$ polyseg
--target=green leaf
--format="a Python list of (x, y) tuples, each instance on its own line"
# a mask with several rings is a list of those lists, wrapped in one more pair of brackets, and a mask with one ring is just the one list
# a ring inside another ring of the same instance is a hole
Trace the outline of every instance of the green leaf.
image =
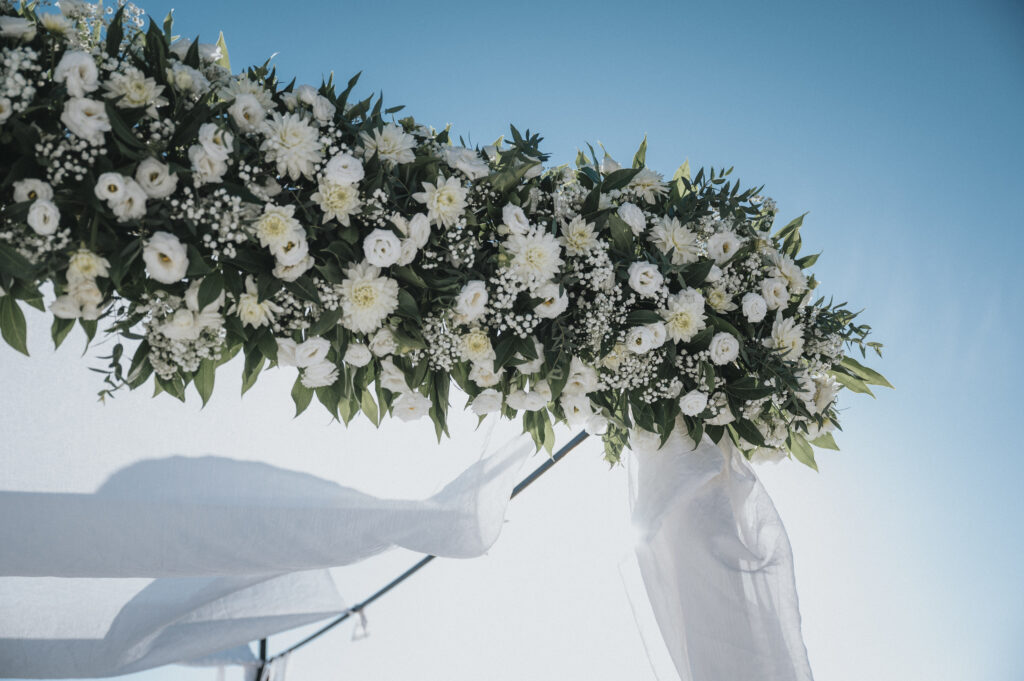
[(4, 243), (0, 243), (0, 272), (5, 272), (19, 279), (27, 281), (32, 281), (35, 274), (35, 269), (31, 263), (13, 248)]
[(895, 389), (881, 374), (869, 368), (862, 365), (851, 357), (846, 356), (838, 363), (868, 384), (891, 388)]
[(231, 69), (228, 51), (222, 30), (219, 34), (218, 39), (216, 44), (219, 49), (220, 47), (221, 57), (216, 63), (230, 72)]
[(646, 134), (641, 144), (634, 156), (632, 164), (634, 169), (639, 169), (645, 166), (647, 146), (647, 138)]
[(829, 449), (839, 451), (839, 448), (831, 432), (826, 432), (821, 434), (815, 439), (810, 441), (810, 444), (820, 448)]
[(611, 235), (612, 244), (615, 250), (624, 254), (633, 254), (633, 242), (634, 236), (630, 227), (624, 220), (616, 214), (612, 214), (607, 217), (607, 222)]
[(241, 394), (243, 395), (254, 385), (257, 378), (265, 363), (265, 358), (262, 353), (254, 349), (250, 351), (246, 354), (243, 370), (243, 380), (241, 388)]
[(224, 278), (219, 272), (213, 272), (204, 277), (199, 287), (197, 298), (200, 312), (216, 300), (224, 289)]
[(370, 388), (362, 391), (360, 403), (361, 409), (375, 426), (379, 426), (381, 415), (378, 410), (378, 406), (374, 400)]
[(314, 392), (313, 390), (304, 386), (301, 382), (301, 377), (297, 377), (292, 389), (291, 394), (296, 407), (296, 417), (305, 411), (311, 402)]
[(0, 298), (0, 331), (3, 337), (11, 347), (24, 354), (29, 355), (27, 347), (27, 337), (26, 320), (15, 298), (9, 295), (5, 295)]
[(342, 316), (342, 310), (339, 308), (334, 310), (324, 310), (318, 319), (309, 329), (308, 333), (309, 337), (323, 335), (335, 328)]
[(404, 289), (400, 289), (398, 295), (398, 310), (402, 316), (414, 321), (420, 321), (420, 315), (418, 307), (415, 300), (409, 292)]
[(626, 319), (627, 324), (632, 325), (641, 325), (657, 323), (665, 320), (656, 312), (652, 310), (646, 310), (640, 309), (631, 311), (627, 314)]
[(640, 168), (635, 167), (627, 169), (625, 168), (614, 171), (607, 176), (602, 183), (601, 187), (602, 191), (606, 193), (615, 190), (620, 189), (628, 185), (631, 180), (640, 172)]
[(59, 348), (74, 326), (74, 320), (70, 319), (55, 318), (51, 326), (51, 336), (53, 340), (55, 349)]
[(217, 364), (216, 360), (206, 359), (200, 363), (199, 369), (195, 372), (193, 380), (198, 393), (201, 398), (203, 406), (207, 404), (213, 391)]
[(321, 302), (317, 289), (309, 277), (304, 275), (291, 282), (284, 282), (284, 288), (300, 299), (309, 301), (319, 305)]
[(813, 469), (817, 472), (818, 468), (814, 456), (813, 450), (803, 436), (797, 433), (791, 433), (789, 440), (790, 448), (796, 459)]
[(841, 372), (833, 370), (829, 372), (838, 382), (852, 391), (858, 393), (866, 394), (874, 397), (873, 393), (865, 382), (860, 379)]
[(765, 446), (765, 442), (760, 432), (752, 422), (744, 419), (736, 419), (730, 426), (737, 434), (749, 443), (759, 446)]
[(123, 28), (122, 24), (125, 7), (121, 6), (117, 11), (107, 28), (106, 45), (107, 54), (111, 57), (117, 57), (120, 49), (120, 44), (123, 38)]

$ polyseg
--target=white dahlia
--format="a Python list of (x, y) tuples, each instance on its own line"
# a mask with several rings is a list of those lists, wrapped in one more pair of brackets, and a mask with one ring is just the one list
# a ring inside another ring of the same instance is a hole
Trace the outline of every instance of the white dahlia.
[(346, 277), (341, 286), (342, 294), (343, 325), (350, 330), (361, 333), (371, 333), (380, 327), (386, 317), (398, 307), (398, 285), (395, 280), (380, 275), (380, 269), (364, 262), (349, 267), (346, 271)]
[(462, 216), (466, 206), (466, 199), (467, 191), (456, 177), (445, 179), (443, 175), (439, 175), (436, 185), (426, 182), (422, 182), (424, 191), (413, 194), (412, 198), (426, 205), (428, 211), (427, 216), (431, 223), (448, 227), (455, 225)]
[(561, 246), (552, 234), (541, 232), (532, 232), (525, 234), (511, 233), (504, 246), (511, 257), (510, 269), (526, 284), (539, 284), (553, 279), (563, 263), (561, 256)]
[(648, 203), (653, 203), (660, 197), (668, 194), (668, 187), (661, 174), (644, 167), (634, 177), (628, 185), (628, 189), (640, 195)]
[(694, 289), (685, 289), (676, 294), (669, 296), (666, 307), (660, 313), (664, 320), (667, 334), (674, 342), (688, 342), (698, 333), (706, 327), (706, 318), (704, 312), (704, 297)]
[(594, 230), (594, 223), (586, 222), (581, 216), (575, 216), (569, 224), (561, 228), (563, 236), (558, 239), (564, 246), (568, 255), (575, 256), (583, 256), (598, 245), (598, 240)]
[(261, 246), (272, 249), (283, 249), (288, 243), (298, 241), (299, 237), (305, 238), (305, 233), (301, 224), (294, 216), (295, 205), (279, 206), (267, 203), (262, 214), (252, 226)]
[(113, 100), (117, 108), (145, 108), (149, 116), (155, 118), (159, 116), (157, 108), (168, 104), (167, 100), (161, 96), (164, 87), (135, 67), (127, 67), (124, 72), (113, 72), (103, 84), (103, 88), (107, 91), (106, 97)]
[(335, 182), (325, 177), (319, 180), (319, 190), (310, 197), (316, 201), (324, 214), (323, 224), (333, 219), (345, 226), (349, 226), (351, 216), (356, 214), (362, 206), (358, 189), (355, 185)]
[(390, 165), (410, 163), (416, 159), (413, 150), (416, 144), (414, 137), (404, 132), (402, 128), (396, 124), (388, 123), (381, 129), (375, 130), (371, 133), (363, 131), (361, 135), (365, 158), (372, 158), (376, 153), (385, 165)]
[(321, 146), (317, 129), (310, 125), (297, 114), (287, 114), (283, 115), (275, 113), (272, 119), (266, 122), (264, 127), (266, 138), (259, 149), (265, 153), (267, 160), (276, 162), (279, 175), (286, 175), (293, 180), (298, 180), (301, 176), (312, 177), (314, 165), (321, 160)]
[(664, 217), (654, 225), (648, 238), (662, 254), (672, 253), (671, 264), (682, 265), (696, 262), (698, 258), (698, 249), (696, 235), (680, 223), (676, 217)]
[(803, 327), (793, 318), (783, 318), (779, 311), (774, 322), (770, 338), (764, 340), (765, 346), (778, 350), (784, 359), (795, 360), (799, 358), (804, 349)]

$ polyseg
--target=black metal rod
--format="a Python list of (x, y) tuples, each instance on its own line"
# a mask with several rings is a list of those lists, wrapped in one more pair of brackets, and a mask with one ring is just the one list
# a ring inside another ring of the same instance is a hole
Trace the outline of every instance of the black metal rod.
[[(427, 555), (369, 597), (352, 607), (320, 629), (293, 645), (266, 660), (266, 639), (261, 640), (261, 654), (262, 666), (291, 653), (313, 641), (364, 609), (410, 577), (435, 559), (435, 555)], [(588, 433), (581, 431), (547, 460), (515, 486), (510, 498), (515, 498), (537, 479), (564, 457), (581, 442), (588, 437)]]

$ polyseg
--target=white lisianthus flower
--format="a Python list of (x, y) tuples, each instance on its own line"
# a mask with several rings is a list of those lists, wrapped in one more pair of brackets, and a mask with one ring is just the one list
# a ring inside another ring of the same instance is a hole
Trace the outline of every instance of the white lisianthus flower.
[(262, 246), (271, 249), (279, 249), (301, 237), (305, 239), (305, 232), (300, 222), (294, 218), (295, 205), (279, 206), (267, 203), (263, 212), (253, 225), (253, 229)]
[(746, 293), (742, 299), (742, 312), (749, 323), (756, 323), (761, 321), (765, 318), (768, 309), (766, 300), (760, 294), (754, 293)]
[(369, 348), (373, 355), (380, 357), (385, 357), (396, 352), (397, 348), (397, 341), (391, 330), (387, 327), (383, 327), (376, 331), (370, 339)]
[(717, 282), (721, 280), (723, 276), (723, 272), (721, 268), (717, 265), (713, 264), (709, 270), (707, 275), (704, 281), (710, 283)]
[(655, 348), (656, 338), (655, 332), (646, 326), (638, 326), (632, 328), (627, 334), (625, 344), (630, 351), (636, 354), (643, 354), (648, 352)]
[(723, 287), (716, 286), (707, 291), (706, 301), (716, 311), (722, 313), (737, 310), (737, 305), (732, 300), (730, 296)]
[(557, 284), (553, 282), (549, 282), (540, 286), (534, 291), (533, 295), (543, 300), (534, 307), (534, 313), (543, 318), (554, 319), (567, 309), (569, 302), (568, 294)]
[(623, 359), (629, 350), (624, 343), (616, 343), (606, 355), (600, 359), (601, 366), (617, 373)]
[(569, 376), (563, 390), (563, 394), (572, 395), (585, 395), (595, 391), (600, 387), (600, 381), (596, 370), (586, 364), (578, 357), (573, 357), (570, 363)]
[(756, 447), (750, 454), (750, 462), (759, 465), (768, 464), (776, 464), (788, 458), (788, 453), (782, 449), (761, 447)]
[(797, 323), (794, 318), (783, 318), (779, 311), (773, 324), (771, 337), (764, 341), (765, 346), (779, 351), (785, 359), (794, 360), (798, 359), (804, 349), (803, 329), (802, 325)]
[(219, 311), (225, 300), (225, 294), (222, 290), (217, 298), (212, 301), (200, 310), (198, 297), (199, 289), (202, 283), (203, 279), (193, 279), (185, 294), (186, 308), (195, 313), (197, 323), (204, 328), (220, 329), (223, 325), (224, 320)]
[(117, 108), (145, 108), (149, 116), (153, 118), (159, 118), (158, 108), (165, 105), (169, 102), (161, 96), (164, 87), (135, 67), (125, 67), (123, 72), (114, 71), (110, 73), (106, 80), (102, 84), (107, 98), (112, 100)]
[(102, 312), (103, 296), (94, 280), (82, 280), (69, 286), (65, 295), (60, 296), (51, 304), (50, 309), (54, 316), (63, 319), (75, 319), (80, 318), (88, 320), (96, 320)]
[(479, 387), (486, 388), (496, 385), (500, 382), (504, 369), (495, 372), (493, 368), (493, 362), (486, 362), (484, 363), (473, 363), (468, 377)]
[(549, 233), (531, 231), (525, 234), (512, 233), (505, 243), (505, 248), (511, 256), (510, 268), (520, 280), (529, 285), (536, 285), (553, 279), (558, 273), (563, 263), (561, 256), (561, 247), (556, 238)]
[(312, 337), (296, 346), (294, 357), (295, 365), (300, 368), (306, 368), (325, 360), (331, 348), (331, 342), (322, 337)]
[(43, 199), (38, 199), (30, 205), (27, 216), (27, 223), (36, 234), (43, 236), (50, 235), (56, 232), (59, 227), (60, 217), (60, 212), (57, 206), (51, 201)]
[(430, 399), (417, 392), (410, 391), (402, 394), (396, 399), (393, 405), (394, 413), (403, 421), (407, 422), (416, 420), (428, 414), (432, 404)]
[(316, 120), (322, 123), (326, 123), (334, 119), (337, 109), (335, 105), (328, 99), (321, 95), (317, 95), (311, 105), (313, 116)]
[(54, 81), (64, 84), (70, 97), (84, 97), (88, 94), (95, 91), (99, 86), (98, 78), (99, 72), (93, 57), (85, 52), (76, 50), (65, 52), (55, 69), (53, 75)]
[(339, 372), (337, 366), (332, 362), (324, 360), (313, 364), (303, 369), (300, 381), (305, 388), (313, 389), (332, 385), (338, 380)]
[(140, 185), (133, 178), (125, 178), (125, 184), (123, 194), (119, 201), (110, 201), (110, 206), (116, 218), (122, 223), (140, 219), (146, 215), (146, 201), (148, 197)]
[(194, 313), (190, 310), (186, 308), (178, 308), (160, 326), (158, 331), (171, 340), (186, 341), (198, 339), (202, 331), (202, 327), (198, 322)]
[(278, 175), (286, 175), (293, 180), (297, 180), (301, 177), (312, 177), (314, 167), (321, 159), (321, 145), (318, 131), (296, 114), (282, 114), (274, 113), (272, 118), (264, 123), (265, 138), (260, 148), (268, 161), (276, 161)]
[(200, 126), (198, 134), (198, 142), (210, 157), (223, 161), (227, 161), (230, 156), (233, 149), (233, 143), (234, 139), (232, 133), (221, 128), (214, 123), (205, 123)]
[(802, 269), (797, 265), (793, 259), (781, 253), (775, 253), (771, 255), (771, 260), (780, 277), (785, 281), (790, 292), (798, 295), (807, 290), (807, 279)]
[(292, 338), (276, 338), (277, 350), (277, 362), (279, 366), (297, 366), (296, 361), (296, 353), (298, 345)]
[(427, 216), (431, 223), (442, 226), (450, 227), (458, 223), (465, 210), (467, 192), (460, 181), (454, 177), (445, 179), (443, 175), (439, 175), (435, 184), (423, 182), (423, 191), (412, 194), (412, 198), (426, 205), (428, 211)]
[[(314, 259), (310, 255), (306, 255), (292, 264), (285, 264), (278, 260), (275, 265), (272, 271), (273, 276), (283, 281), (292, 282), (296, 280), (315, 265)], [(308, 244), (303, 243), (307, 247), (303, 250), (308, 250)]]
[(717, 265), (723, 265), (733, 257), (742, 245), (742, 241), (734, 232), (726, 230), (726, 231), (716, 233), (709, 237), (707, 244), (708, 255), (714, 260)]
[(350, 226), (350, 218), (358, 212), (362, 206), (357, 187), (351, 184), (342, 184), (336, 183), (326, 178), (320, 178), (318, 185), (319, 191), (311, 196), (312, 200), (316, 201), (324, 214), (322, 224), (334, 219), (344, 226)]
[(73, 134), (95, 146), (101, 146), (104, 142), (104, 133), (111, 131), (111, 125), (103, 103), (93, 99), (73, 97), (66, 101), (61, 115), (61, 121)]
[(405, 375), (393, 362), (390, 358), (382, 359), (381, 366), (382, 370), (378, 378), (379, 383), (381, 387), (395, 393), (403, 393), (409, 390)]
[(351, 185), (356, 184), (364, 178), (365, 174), (364, 168), (361, 162), (353, 156), (347, 153), (342, 153), (336, 155), (330, 159), (323, 169), (323, 174), (326, 179), (336, 184)]
[(740, 347), (739, 342), (736, 337), (727, 332), (718, 332), (712, 338), (711, 343), (709, 348), (710, 358), (713, 363), (717, 365), (725, 365), (735, 360), (738, 356)]
[(38, 199), (48, 200), (52, 200), (54, 193), (50, 184), (42, 180), (30, 178), (13, 182), (13, 193), (15, 202), (34, 201)]
[(431, 232), (431, 228), (430, 221), (426, 214), (418, 213), (411, 218), (404, 226), (403, 233), (415, 244), (417, 248), (423, 248), (428, 243)]
[(2, 125), (8, 121), (13, 113), (13, 105), (11, 101), (8, 97), (0, 97), (0, 125)]
[(270, 326), (277, 314), (282, 313), (282, 308), (278, 305), (269, 300), (260, 301), (256, 284), (252, 276), (247, 276), (245, 284), (246, 292), (240, 295), (236, 304), (231, 311), (235, 312), (244, 325), (248, 325), (257, 328), (264, 325)]
[(656, 265), (648, 262), (635, 262), (630, 265), (628, 272), (628, 281), (631, 288), (642, 296), (647, 297), (654, 297), (661, 289), (664, 281), (663, 276)]
[(517, 411), (537, 411), (545, 407), (548, 401), (543, 395), (535, 391), (526, 391), (519, 389), (509, 394), (506, 398), (506, 404), (511, 408)]
[(594, 223), (589, 223), (579, 216), (575, 216), (568, 225), (561, 227), (562, 236), (559, 240), (565, 248), (567, 254), (573, 256), (580, 256), (585, 255), (598, 245), (598, 240), (594, 230)]
[(481, 416), (500, 411), (503, 399), (501, 394), (492, 388), (483, 391), (471, 400), (470, 407), (474, 414)]
[(593, 409), (589, 397), (583, 394), (567, 394), (563, 393), (559, 400), (560, 405), (564, 413), (568, 425), (575, 428), (585, 424), (593, 415)]
[(188, 151), (188, 155), (195, 179), (199, 185), (204, 184), (220, 182), (223, 178), (228, 168), (226, 161), (209, 155), (203, 146), (198, 144), (190, 147)]
[(544, 346), (534, 338), (534, 344), (536, 359), (528, 360), (520, 353), (516, 354), (517, 363), (516, 367), (519, 372), (524, 375), (534, 374), (540, 371), (544, 363)]
[(376, 228), (363, 240), (363, 250), (366, 261), (377, 267), (387, 267), (396, 263), (401, 256), (402, 243), (399, 237), (389, 230)]
[(485, 282), (481, 280), (472, 280), (465, 284), (456, 299), (455, 306), (456, 319), (458, 323), (467, 324), (475, 321), (487, 312), (488, 294)]
[(813, 413), (821, 413), (825, 411), (834, 400), (838, 393), (840, 387), (836, 380), (832, 376), (826, 375), (819, 375), (814, 378), (815, 390), (813, 401), (814, 406)]
[(656, 322), (645, 325), (654, 334), (654, 349), (660, 348), (667, 341), (667, 326), (662, 322)]
[(489, 168), (487, 164), (475, 150), (459, 147), (442, 147), (441, 154), (443, 159), (449, 166), (462, 172), (471, 180), (477, 180), (486, 177), (489, 173)]
[(82, 316), (81, 306), (77, 303), (71, 295), (67, 294), (58, 297), (50, 304), (49, 309), (55, 318), (66, 319), (76, 319)]
[(647, 168), (643, 168), (633, 177), (626, 189), (634, 192), (639, 195), (648, 203), (654, 203), (661, 197), (668, 193), (668, 186), (663, 180), (662, 175)]
[(169, 166), (152, 157), (142, 160), (136, 170), (135, 177), (137, 183), (150, 199), (163, 199), (173, 194), (176, 189), (178, 180), (177, 175), (170, 173)]
[(662, 254), (672, 253), (671, 263), (675, 265), (682, 265), (697, 262), (699, 255), (696, 234), (681, 224), (676, 217), (663, 217), (655, 223), (648, 238)]
[(697, 416), (703, 412), (707, 407), (708, 401), (708, 395), (701, 391), (697, 390), (693, 390), (680, 398), (679, 403), (680, 409), (683, 414), (689, 416)]
[(761, 288), (761, 294), (764, 299), (769, 310), (776, 310), (787, 305), (790, 295), (784, 279), (772, 277), (762, 281)]
[(70, 256), (68, 268), (66, 274), (67, 281), (71, 285), (84, 281), (93, 281), (98, 277), (108, 277), (110, 264), (108, 260), (96, 254), (85, 248), (81, 248)]
[(371, 333), (380, 327), (384, 319), (398, 307), (398, 283), (393, 279), (381, 276), (379, 268), (364, 262), (349, 267), (346, 271), (346, 277), (341, 286), (343, 318), (342, 323), (347, 329), (360, 333)]
[(185, 245), (174, 235), (165, 231), (159, 231), (154, 233), (146, 243), (142, 253), (148, 275), (155, 280), (165, 284), (174, 284), (183, 279), (187, 270), (189, 262)]
[(666, 302), (666, 308), (659, 312), (665, 321), (665, 326), (668, 337), (675, 342), (688, 342), (706, 327), (706, 317), (704, 311), (705, 299), (696, 289), (688, 288), (669, 296)]
[(113, 172), (105, 172), (100, 175), (94, 188), (94, 195), (101, 200), (107, 201), (109, 205), (113, 205), (123, 200), (125, 196), (126, 182), (127, 178), (119, 173)]
[(371, 158), (376, 154), (386, 166), (409, 163), (415, 160), (414, 148), (416, 144), (415, 138), (405, 132), (399, 125), (388, 123), (381, 129), (375, 130), (371, 133), (365, 131), (360, 134), (365, 158)]
[(237, 95), (227, 112), (241, 131), (251, 133), (257, 132), (262, 129), (266, 118), (266, 111), (259, 98), (252, 94), (244, 93)]
[(396, 263), (398, 266), (405, 266), (411, 264), (414, 260), (419, 250), (414, 241), (409, 238), (401, 240), (401, 248), (400, 255)]
[(372, 354), (369, 348), (365, 345), (361, 343), (350, 343), (347, 347), (344, 357), (345, 363), (358, 368), (365, 366), (372, 360)]
[(276, 259), (277, 264), (282, 267), (290, 267), (304, 263), (309, 256), (308, 243), (304, 231), (298, 230), (293, 232), (285, 242), (280, 244), (271, 245), (269, 249)]
[(496, 356), (489, 337), (485, 331), (479, 328), (475, 328), (460, 336), (460, 352), (463, 360), (469, 360), (477, 364), (492, 363)]
[(624, 203), (618, 208), (617, 213), (620, 218), (628, 225), (635, 236), (639, 236), (646, 230), (646, 219), (642, 210), (633, 203)]
[(198, 70), (181, 63), (175, 63), (165, 70), (167, 81), (173, 89), (186, 94), (198, 94), (203, 93), (209, 89), (210, 83), (208, 79)]
[(502, 211), (502, 215), (503, 223), (512, 234), (526, 234), (530, 227), (529, 222), (522, 208), (510, 203), (505, 205)]
[(310, 106), (312, 105), (319, 93), (317, 89), (311, 85), (307, 84), (303, 84), (298, 86), (294, 91), (295, 96), (300, 103)]
[(4, 16), (0, 16), (0, 37), (28, 41), (34, 40), (36, 33), (36, 27), (34, 22), (30, 20), (18, 17)]

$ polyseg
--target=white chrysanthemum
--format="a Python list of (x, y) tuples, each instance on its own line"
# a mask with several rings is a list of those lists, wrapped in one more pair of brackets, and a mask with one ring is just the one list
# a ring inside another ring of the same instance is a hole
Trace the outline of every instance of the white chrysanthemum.
[(165, 231), (158, 231), (151, 236), (143, 250), (143, 259), (146, 264), (146, 270), (150, 277), (164, 284), (173, 284), (184, 278), (189, 262), (185, 245), (174, 235)]
[(655, 223), (648, 238), (662, 254), (672, 253), (671, 264), (680, 265), (692, 263), (697, 261), (699, 255), (696, 235), (680, 223), (676, 217), (665, 217)]
[(624, 203), (618, 208), (617, 213), (620, 218), (628, 225), (635, 236), (639, 236), (646, 228), (646, 219), (642, 210), (633, 203)]
[(66, 51), (54, 71), (53, 78), (56, 82), (64, 83), (69, 95), (73, 97), (85, 97), (85, 95), (94, 91), (99, 87), (98, 77), (99, 73), (95, 61), (91, 55), (82, 51)]
[(371, 133), (365, 131), (360, 134), (364, 150), (364, 156), (370, 159), (375, 153), (387, 165), (411, 163), (416, 159), (413, 150), (416, 146), (415, 137), (406, 133), (399, 125), (389, 123), (384, 125), (382, 129), (375, 130)]
[(561, 247), (554, 235), (544, 232), (531, 232), (524, 234), (512, 233), (504, 245), (511, 257), (510, 268), (521, 280), (529, 285), (539, 284), (553, 279), (564, 262), (561, 257)]
[(279, 206), (272, 204), (266, 204), (263, 212), (253, 225), (254, 232), (262, 246), (271, 249), (279, 249), (285, 247), (289, 242), (296, 241), (299, 236), (305, 239), (305, 233), (301, 224), (294, 216), (295, 205)]
[(468, 360), (474, 363), (484, 364), (494, 360), (496, 356), (489, 337), (485, 331), (479, 328), (475, 328), (460, 337), (460, 352), (463, 360)]
[(765, 301), (769, 310), (776, 310), (787, 305), (790, 296), (785, 279), (774, 277), (763, 280), (761, 287), (761, 295)]
[(729, 312), (737, 309), (737, 305), (732, 300), (732, 298), (725, 289), (720, 286), (716, 286), (708, 290), (706, 297), (708, 305), (718, 312)]
[(772, 328), (771, 337), (764, 340), (765, 346), (778, 350), (785, 359), (794, 360), (798, 359), (804, 349), (803, 327), (793, 318), (783, 318), (780, 311), (777, 315)]
[(781, 253), (774, 253), (771, 257), (771, 261), (778, 272), (778, 276), (786, 281), (789, 291), (797, 295), (802, 293), (807, 290), (807, 278), (800, 266), (796, 264), (793, 259)]
[(358, 212), (362, 206), (358, 189), (355, 185), (337, 183), (326, 178), (321, 178), (319, 182), (319, 191), (311, 196), (312, 200), (316, 201), (324, 214), (323, 223), (335, 219), (344, 226), (350, 226), (350, 218)]
[(706, 327), (706, 317), (704, 313), (704, 299), (699, 292), (693, 289), (685, 289), (676, 294), (669, 296), (666, 307), (660, 313), (664, 320), (667, 334), (674, 342), (689, 342), (698, 333)]
[(60, 14), (48, 13), (43, 13), (38, 15), (40, 24), (45, 30), (53, 34), (61, 36), (65, 36), (72, 30), (72, 25), (70, 21)]
[(269, 161), (276, 161), (277, 171), (280, 175), (287, 175), (291, 180), (296, 180), (303, 176), (312, 177), (315, 164), (321, 160), (321, 146), (317, 129), (309, 124), (298, 114), (276, 114), (264, 124), (265, 138), (260, 148)]
[(715, 365), (725, 365), (735, 360), (739, 353), (739, 341), (732, 334), (725, 332), (720, 332), (713, 335), (709, 349), (710, 358)]
[(108, 260), (85, 248), (81, 248), (70, 256), (68, 268), (66, 274), (67, 281), (71, 285), (84, 281), (92, 281), (99, 277), (108, 277), (110, 264)]
[(114, 100), (115, 105), (119, 108), (145, 108), (149, 116), (155, 118), (159, 116), (157, 108), (168, 104), (167, 100), (161, 96), (164, 87), (135, 67), (128, 67), (122, 72), (113, 72), (103, 84), (108, 99)]
[(449, 166), (462, 172), (472, 180), (477, 180), (487, 176), (490, 171), (487, 164), (475, 150), (459, 147), (442, 147), (441, 154), (443, 159)]
[(412, 198), (426, 205), (428, 211), (427, 216), (431, 223), (448, 227), (455, 225), (461, 218), (466, 207), (466, 201), (467, 191), (456, 177), (445, 179), (443, 175), (439, 175), (436, 184), (426, 182), (422, 183), (424, 191), (412, 194)]
[(742, 245), (742, 241), (734, 232), (726, 230), (726, 231), (716, 233), (709, 237), (707, 244), (708, 255), (719, 265), (723, 265), (733, 257)]
[(402, 394), (396, 399), (393, 405), (393, 411), (401, 420), (406, 422), (418, 419), (428, 414), (432, 404), (430, 399), (417, 392), (410, 391)]
[(237, 100), (240, 95), (251, 95), (257, 100), (263, 111), (270, 111), (274, 109), (274, 102), (271, 94), (262, 84), (250, 81), (246, 75), (242, 75), (233, 79), (224, 87), (219, 92), (220, 97), (226, 101)]
[(661, 174), (644, 167), (634, 177), (628, 185), (628, 189), (638, 194), (648, 203), (654, 203), (659, 198), (668, 193), (668, 188)]
[(346, 271), (346, 277), (341, 285), (343, 318), (341, 323), (349, 330), (361, 333), (371, 333), (380, 327), (386, 317), (398, 307), (398, 285), (395, 280), (380, 275), (380, 269), (365, 262), (350, 266)]
[(575, 256), (585, 255), (597, 245), (598, 241), (594, 229), (594, 223), (586, 222), (581, 216), (575, 216), (569, 224), (561, 228), (563, 236), (559, 240), (564, 246), (568, 255)]
[(245, 284), (246, 292), (240, 295), (236, 304), (232, 307), (231, 312), (235, 312), (243, 324), (257, 328), (265, 325), (270, 327), (277, 314), (282, 313), (282, 307), (269, 300), (260, 301), (256, 284), (252, 276), (247, 276)]
[(7, 38), (20, 39), (27, 42), (33, 40), (36, 34), (36, 27), (33, 21), (19, 17), (4, 16), (0, 16), (0, 37)]
[(266, 118), (266, 110), (258, 97), (252, 94), (242, 93), (236, 96), (228, 111), (233, 120), (240, 130), (251, 133), (261, 130)]

